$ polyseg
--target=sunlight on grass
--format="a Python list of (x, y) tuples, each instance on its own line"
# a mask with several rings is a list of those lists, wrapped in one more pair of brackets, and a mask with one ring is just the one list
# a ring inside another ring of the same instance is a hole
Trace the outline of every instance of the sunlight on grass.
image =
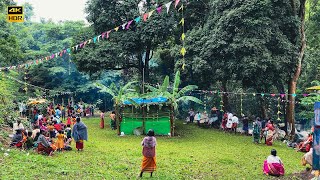
[[(264, 159), (269, 155), (271, 148), (264, 145), (254, 145), (252, 142), (252, 137), (248, 137), (224, 133), (217, 130), (207, 129), (200, 129), (193, 125), (184, 125), (180, 122), (177, 122), (176, 132), (180, 135), (172, 138), (166, 137), (157, 137), (157, 170), (154, 174), (154, 179), (267, 179), (262, 173), (262, 164)], [(48, 157), (36, 154), (31, 151), (29, 156), (26, 152), (20, 152), (16, 150), (9, 152), (9, 156), (5, 157), (1, 154), (0, 162), (1, 168), (0, 175), (0, 179), (74, 179), (78, 178), (83, 179), (137, 179), (139, 173), (142, 156), (140, 142), (144, 136), (128, 136), (120, 137), (116, 135), (116, 132), (108, 128), (104, 129), (99, 129), (99, 119), (83, 119), (89, 128), (89, 141), (85, 143), (85, 147), (83, 152), (78, 152), (73, 149), (76, 143), (72, 143), (73, 151), (69, 152), (57, 153), (52, 157)], [(300, 165), (300, 159), (303, 153), (298, 153), (277, 141), (272, 148), (277, 149), (279, 155), (282, 159), (285, 165), (286, 175), (303, 170), (305, 168)], [(145, 178), (149, 177), (149, 173), (145, 173)]]

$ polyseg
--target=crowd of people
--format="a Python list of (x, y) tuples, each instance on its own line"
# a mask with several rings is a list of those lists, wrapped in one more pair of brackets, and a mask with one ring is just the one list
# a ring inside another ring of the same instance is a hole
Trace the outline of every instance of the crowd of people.
[[(20, 120), (13, 124), (13, 130), (14, 134), (12, 140), (11, 145), (18, 148), (29, 149), (33, 149), (39, 153), (46, 154), (50, 156), (56, 151), (67, 151), (72, 150), (71, 143), (74, 140), (76, 144), (76, 148), (78, 151), (83, 150), (83, 141), (88, 139), (87, 131), (87, 127), (81, 120), (81, 116), (86, 116), (82, 110), (82, 104), (79, 104), (73, 107), (69, 104), (66, 109), (59, 103), (55, 108), (51, 102), (46, 109), (46, 113), (44, 114), (35, 106), (33, 109), (33, 114), (30, 118), (30, 125), (31, 129), (26, 129), (23, 125)], [(93, 110), (85, 112), (93, 116)], [(67, 118), (65, 117), (65, 113), (67, 113)]]

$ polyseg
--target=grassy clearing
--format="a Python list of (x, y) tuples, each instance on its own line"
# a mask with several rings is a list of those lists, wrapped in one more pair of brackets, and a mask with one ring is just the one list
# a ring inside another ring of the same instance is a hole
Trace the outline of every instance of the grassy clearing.
[[(180, 136), (171, 138), (167, 137), (157, 137), (158, 144), (157, 149), (157, 164), (158, 168), (154, 175), (154, 179), (267, 179), (262, 173), (262, 162), (269, 154), (271, 148), (263, 145), (253, 145), (251, 137), (228, 134), (215, 130), (209, 129), (200, 129), (192, 125), (184, 125), (178, 121), (176, 131)], [(142, 149), (140, 143), (143, 137), (141, 136), (132, 136), (118, 137), (115, 132), (108, 128), (103, 130), (99, 128), (99, 119), (88, 119), (84, 122), (89, 126), (89, 141), (85, 143), (85, 148), (83, 152), (78, 152), (74, 150), (70, 152), (56, 153), (53, 157), (49, 157), (38, 155), (32, 152), (28, 153), (15, 150), (9, 152), (9, 156), (4, 157), (2, 151), (0, 155), (0, 179), (97, 179), (137, 179), (142, 157), (141, 153)], [(288, 175), (305, 169), (300, 164), (300, 159), (303, 153), (298, 153), (277, 141), (273, 147), (277, 149), (279, 155), (285, 164), (286, 175), (283, 179), (293, 179)], [(150, 174), (144, 174), (144, 179), (148, 178)]]

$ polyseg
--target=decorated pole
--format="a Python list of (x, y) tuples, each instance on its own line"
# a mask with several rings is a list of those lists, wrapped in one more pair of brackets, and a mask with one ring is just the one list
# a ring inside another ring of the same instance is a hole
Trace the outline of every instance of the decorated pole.
[(312, 169), (316, 171), (315, 175), (319, 178), (320, 164), (320, 102), (316, 102), (314, 106), (314, 111), (315, 115), (314, 124), (313, 143), (313, 164)]

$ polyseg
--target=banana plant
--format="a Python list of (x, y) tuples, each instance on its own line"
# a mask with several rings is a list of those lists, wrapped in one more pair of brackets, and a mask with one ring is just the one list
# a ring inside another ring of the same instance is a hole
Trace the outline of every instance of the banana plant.
[(168, 91), (169, 87), (169, 76), (166, 76), (161, 86), (157, 88), (154, 87), (149, 85), (145, 86), (151, 91), (151, 94), (157, 94), (158, 96), (162, 96), (168, 98), (175, 110), (179, 109), (178, 108), (178, 103), (184, 102), (183, 103), (190, 101), (200, 104), (204, 103), (199, 99), (195, 97), (185, 95), (186, 93), (194, 90), (198, 88), (196, 85), (189, 85), (184, 87), (179, 90), (179, 87), (181, 83), (180, 76), (180, 71), (177, 71), (175, 75), (174, 84), (173, 82), (172, 92)]

